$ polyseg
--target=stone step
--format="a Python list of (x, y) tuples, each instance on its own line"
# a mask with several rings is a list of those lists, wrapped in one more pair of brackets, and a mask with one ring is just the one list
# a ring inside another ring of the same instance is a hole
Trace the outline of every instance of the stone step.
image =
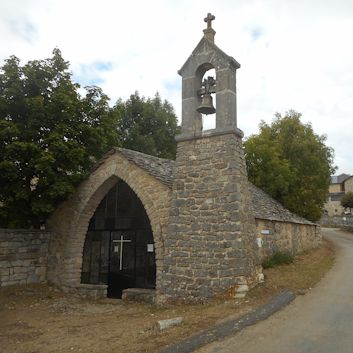
[(131, 301), (140, 302), (151, 303), (151, 304), (155, 303), (155, 289), (135, 288), (127, 288), (129, 289), (124, 289), (122, 293), (122, 299)]

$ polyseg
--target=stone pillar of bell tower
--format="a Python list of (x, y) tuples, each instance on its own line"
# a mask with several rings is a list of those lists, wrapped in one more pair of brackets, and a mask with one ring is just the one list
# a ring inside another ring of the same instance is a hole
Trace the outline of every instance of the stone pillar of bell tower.
[[(241, 67), (236, 60), (227, 55), (214, 44), (214, 31), (210, 22), (216, 18), (210, 14), (204, 19), (207, 24), (203, 37), (179, 72), (182, 77), (182, 126), (181, 133), (177, 138), (177, 152), (168, 231), (165, 240), (165, 253), (163, 277), (160, 292), (165, 300), (181, 299), (188, 301), (198, 301), (217, 296), (241, 296), (257, 282), (258, 275), (261, 270), (256, 247), (255, 219), (249, 189), (242, 143), (243, 132), (237, 128), (236, 103), (236, 70)], [(214, 94), (216, 98), (216, 129), (202, 131), (202, 116), (198, 110), (204, 94)], [(206, 71), (214, 67), (216, 75), (211, 86), (203, 85), (202, 79)]]

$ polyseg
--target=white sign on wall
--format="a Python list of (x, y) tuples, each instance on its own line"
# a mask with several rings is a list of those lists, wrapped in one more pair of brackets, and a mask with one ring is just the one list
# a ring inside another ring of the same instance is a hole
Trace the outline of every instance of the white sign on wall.
[(154, 252), (154, 244), (147, 244), (147, 252)]
[(260, 249), (262, 246), (263, 241), (262, 238), (257, 238), (257, 244)]

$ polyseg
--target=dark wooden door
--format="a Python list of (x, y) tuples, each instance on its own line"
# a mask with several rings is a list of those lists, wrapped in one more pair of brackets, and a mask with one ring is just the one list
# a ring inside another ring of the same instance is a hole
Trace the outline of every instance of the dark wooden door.
[(136, 232), (127, 230), (125, 231), (111, 231), (111, 240), (110, 263), (108, 281), (108, 297), (120, 297), (123, 289), (135, 287), (136, 277)]
[(124, 288), (154, 288), (156, 280), (155, 252), (152, 229), (145, 208), (133, 190), (124, 181), (120, 180), (112, 188), (100, 203), (90, 221), (84, 247), (81, 279), (83, 283), (108, 284), (108, 297), (120, 297)]
[(144, 229), (142, 230), (137, 230), (136, 233), (136, 277), (135, 288), (155, 288), (156, 276), (155, 251), (152, 233), (151, 231)]

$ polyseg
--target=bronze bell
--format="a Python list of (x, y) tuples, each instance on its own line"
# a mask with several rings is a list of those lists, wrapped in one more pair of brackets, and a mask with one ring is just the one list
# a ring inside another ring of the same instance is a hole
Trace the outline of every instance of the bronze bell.
[(215, 107), (213, 105), (213, 99), (211, 95), (212, 94), (207, 93), (203, 95), (201, 103), (197, 110), (199, 113), (208, 115), (210, 114), (214, 114), (216, 111)]

